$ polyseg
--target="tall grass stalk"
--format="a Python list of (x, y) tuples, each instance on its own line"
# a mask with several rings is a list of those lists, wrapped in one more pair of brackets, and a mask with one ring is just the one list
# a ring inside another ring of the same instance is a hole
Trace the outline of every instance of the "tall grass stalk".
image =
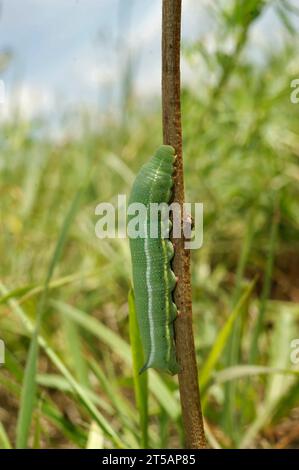
[(37, 307), (35, 328), (31, 340), (25, 369), (20, 402), (20, 407), (18, 416), (16, 438), (16, 448), (26, 448), (28, 443), (29, 433), (32, 416), (36, 402), (36, 380), (38, 356), (38, 338), (41, 326), (43, 314), (45, 309), (49, 286), (51, 280), (56, 266), (60, 259), (70, 226), (73, 220), (78, 208), (82, 193), (82, 187), (76, 194), (67, 213), (52, 257), (49, 266), (40, 300)]

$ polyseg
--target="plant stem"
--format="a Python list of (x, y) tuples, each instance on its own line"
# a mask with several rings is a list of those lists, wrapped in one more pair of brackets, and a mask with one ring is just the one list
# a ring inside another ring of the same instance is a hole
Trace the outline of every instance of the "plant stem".
[[(178, 282), (174, 294), (174, 298), (179, 311), (179, 314), (175, 322), (175, 334), (177, 358), (181, 369), (179, 373), (179, 384), (183, 423), (185, 435), (185, 444), (187, 448), (206, 448), (206, 443), (201, 408), (193, 331), (192, 324), (192, 300), (190, 262), (190, 251), (184, 248), (184, 237), (173, 239), (175, 253), (173, 261), (173, 270), (178, 278)], [(179, 203), (183, 208), (184, 198), (184, 181), (182, 147), (182, 139), (180, 97), (180, 43), (181, 21), (181, 0), (163, 0), (162, 31), (162, 101), (163, 123), (163, 140), (165, 144), (171, 145), (175, 148), (177, 157), (174, 179), (174, 201)]]

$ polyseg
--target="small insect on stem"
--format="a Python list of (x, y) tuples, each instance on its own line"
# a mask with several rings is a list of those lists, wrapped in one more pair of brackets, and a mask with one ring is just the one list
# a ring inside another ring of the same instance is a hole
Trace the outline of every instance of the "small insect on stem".
[(187, 215), (186, 215), (183, 221), (183, 231), (184, 237), (186, 240), (190, 240), (192, 236), (192, 231), (194, 228), (194, 221), (191, 215), (189, 214)]

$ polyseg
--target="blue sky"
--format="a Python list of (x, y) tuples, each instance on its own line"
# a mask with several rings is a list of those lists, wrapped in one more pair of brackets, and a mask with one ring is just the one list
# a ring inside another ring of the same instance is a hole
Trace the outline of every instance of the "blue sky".
[[(160, 82), (160, 40), (161, 0), (2, 0), (2, 10), (0, 18), (0, 51), (9, 47), (13, 53), (13, 59), (7, 70), (2, 74), (7, 90), (7, 97), (19, 106), (29, 118), (37, 113), (63, 109), (75, 104), (84, 103), (91, 105), (96, 103), (98, 107), (104, 106), (103, 96), (117, 99), (119, 76), (128, 51), (139, 59), (135, 79), (136, 93), (144, 96), (159, 92)], [(183, 37), (185, 41), (205, 35), (211, 37), (212, 24), (205, 12), (211, 0), (183, 0)], [(270, 43), (271, 37), (279, 32), (279, 25), (270, 11), (255, 28), (253, 35), (257, 42)], [(10, 113), (9, 102), (5, 112)], [(187, 72), (183, 67), (183, 80)]]

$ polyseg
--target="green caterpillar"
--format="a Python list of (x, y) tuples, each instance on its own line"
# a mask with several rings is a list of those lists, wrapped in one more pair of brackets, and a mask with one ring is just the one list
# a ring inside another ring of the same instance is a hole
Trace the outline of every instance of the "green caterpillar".
[[(142, 167), (133, 185), (129, 201), (129, 205), (133, 203), (142, 203), (146, 208), (146, 217), (144, 221), (145, 234), (136, 238), (129, 237), (132, 262), (133, 280), (137, 318), (146, 361), (140, 373), (148, 368), (153, 367), (175, 374), (179, 370), (176, 358), (174, 338), (174, 328), (173, 323), (177, 315), (177, 309), (172, 298), (172, 292), (176, 284), (176, 277), (171, 269), (170, 262), (174, 253), (173, 246), (170, 240), (162, 237), (162, 218), (158, 222), (158, 238), (150, 238), (150, 203), (169, 203), (172, 193), (175, 150), (172, 146), (162, 145), (156, 152), (149, 162)], [(129, 214), (128, 221), (133, 218)]]

